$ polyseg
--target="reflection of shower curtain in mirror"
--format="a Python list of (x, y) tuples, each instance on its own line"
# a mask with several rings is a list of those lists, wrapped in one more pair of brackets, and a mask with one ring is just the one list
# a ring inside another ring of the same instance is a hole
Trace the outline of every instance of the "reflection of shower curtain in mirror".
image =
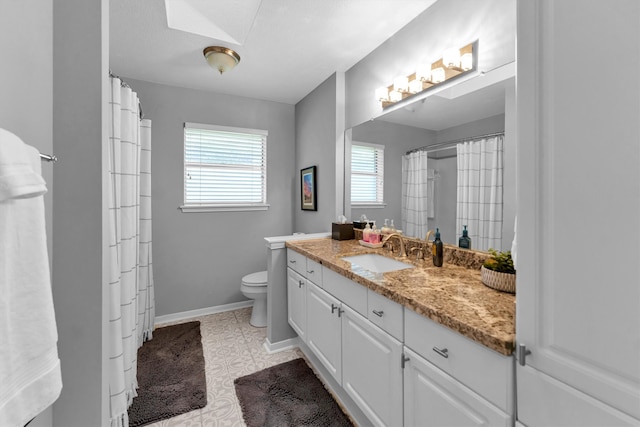
[(428, 155), (427, 151), (420, 150), (403, 156), (402, 159), (402, 227), (404, 235), (421, 238), (424, 238), (428, 230), (428, 218), (434, 216), (434, 171), (427, 168)]
[(492, 248), (500, 250), (502, 246), (503, 164), (503, 135), (502, 135), (457, 144), (457, 164), (458, 170), (456, 231), (458, 236), (462, 235), (463, 226), (467, 225), (469, 236), (472, 240), (472, 249), (485, 250)]

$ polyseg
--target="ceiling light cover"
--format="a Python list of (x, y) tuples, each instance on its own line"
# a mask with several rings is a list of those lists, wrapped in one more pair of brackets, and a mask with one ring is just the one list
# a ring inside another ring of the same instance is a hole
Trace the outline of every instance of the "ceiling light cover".
[(213, 68), (217, 70), (222, 74), (226, 71), (230, 70), (238, 64), (240, 60), (240, 56), (234, 51), (228, 48), (217, 46), (210, 46), (204, 49), (203, 53), (209, 65)]

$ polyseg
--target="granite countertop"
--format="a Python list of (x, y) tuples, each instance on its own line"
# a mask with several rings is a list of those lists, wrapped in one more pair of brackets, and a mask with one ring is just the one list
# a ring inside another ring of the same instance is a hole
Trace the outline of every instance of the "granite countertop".
[[(415, 260), (414, 256), (407, 258), (394, 257), (385, 249), (373, 249), (362, 246), (355, 240), (340, 241), (329, 238), (322, 239), (286, 241), (287, 247), (360, 284), (489, 348), (505, 355), (511, 355), (515, 346), (515, 296), (492, 289), (482, 284), (479, 270), (471, 269), (447, 263), (442, 268), (434, 267), (430, 255), (423, 260)], [(352, 265), (340, 258), (366, 253), (375, 253), (413, 264), (415, 268), (383, 273), (374, 273)]]

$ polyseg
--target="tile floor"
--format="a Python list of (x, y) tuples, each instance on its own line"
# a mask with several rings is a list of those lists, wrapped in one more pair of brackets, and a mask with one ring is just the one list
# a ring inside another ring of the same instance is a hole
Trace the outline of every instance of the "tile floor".
[[(243, 309), (199, 317), (187, 321), (201, 321), (201, 331), (205, 364), (207, 388), (207, 404), (204, 408), (147, 425), (151, 427), (204, 427), (227, 426), (245, 426), (233, 383), (234, 379), (302, 356), (301, 351), (297, 349), (268, 354), (263, 346), (266, 335), (266, 328), (254, 328), (249, 323), (251, 308)], [(169, 326), (169, 322), (156, 327)]]

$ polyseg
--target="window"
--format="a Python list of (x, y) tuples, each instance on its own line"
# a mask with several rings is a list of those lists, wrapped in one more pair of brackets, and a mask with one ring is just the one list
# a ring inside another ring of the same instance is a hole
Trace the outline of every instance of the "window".
[(354, 205), (376, 205), (383, 206), (384, 166), (384, 146), (380, 145), (357, 142), (352, 142), (351, 158), (351, 203)]
[(183, 212), (204, 211), (255, 210), (266, 210), (268, 206), (266, 202), (266, 148), (268, 132), (263, 130), (235, 128), (203, 124), (185, 123), (184, 128), (184, 204), (181, 208)]

